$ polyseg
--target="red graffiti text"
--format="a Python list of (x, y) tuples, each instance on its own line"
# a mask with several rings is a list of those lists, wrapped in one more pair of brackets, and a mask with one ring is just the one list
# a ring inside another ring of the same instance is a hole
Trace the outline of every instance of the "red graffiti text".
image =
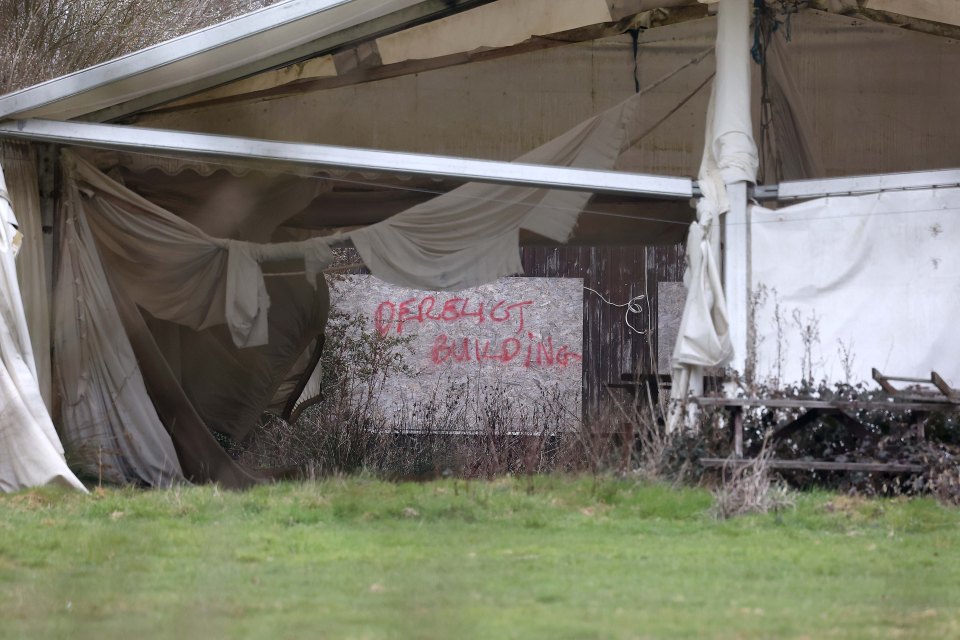
[(509, 303), (504, 299), (491, 304), (486, 304), (482, 301), (472, 301), (468, 298), (454, 297), (440, 302), (432, 295), (426, 295), (419, 298), (411, 298), (398, 303), (387, 301), (381, 302), (376, 309), (374, 319), (376, 330), (385, 337), (392, 331), (398, 335), (403, 335), (405, 326), (409, 324), (446, 323), (465, 321), (480, 325), (486, 322), (501, 323), (515, 323), (515, 333), (522, 334), (525, 327), (524, 308), (534, 303), (530, 300)]
[(526, 340), (510, 337), (498, 342), (494, 340), (475, 338), (449, 338), (446, 334), (438, 335), (431, 350), (430, 359), (434, 365), (443, 365), (453, 363), (474, 363), (478, 365), (486, 361), (496, 361), (504, 364), (514, 363), (525, 368), (538, 367), (565, 367), (569, 364), (582, 361), (582, 355), (571, 350), (566, 345), (555, 347), (552, 337), (549, 336), (542, 340), (536, 338), (532, 332), (528, 332)]

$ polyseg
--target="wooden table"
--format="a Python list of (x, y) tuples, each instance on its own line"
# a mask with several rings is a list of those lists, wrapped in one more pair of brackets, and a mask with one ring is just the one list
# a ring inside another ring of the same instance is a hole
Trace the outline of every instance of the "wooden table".
[[(743, 409), (750, 407), (761, 407), (805, 410), (798, 418), (778, 428), (769, 438), (774, 441), (789, 437), (818, 420), (827, 417), (838, 421), (856, 434), (865, 435), (867, 427), (850, 413), (863, 409), (895, 411), (909, 410), (921, 412), (960, 412), (960, 402), (950, 397), (939, 400), (928, 400), (916, 397), (891, 397), (884, 399), (859, 401), (776, 398), (743, 398), (699, 397), (692, 400), (702, 407), (724, 407), (729, 410), (734, 429), (734, 459), (702, 458), (701, 463), (709, 467), (721, 467), (725, 465), (743, 466), (754, 461), (743, 457)], [(912, 464), (872, 462), (837, 462), (770, 459), (768, 467), (781, 469), (913, 473), (923, 471), (922, 465)]]

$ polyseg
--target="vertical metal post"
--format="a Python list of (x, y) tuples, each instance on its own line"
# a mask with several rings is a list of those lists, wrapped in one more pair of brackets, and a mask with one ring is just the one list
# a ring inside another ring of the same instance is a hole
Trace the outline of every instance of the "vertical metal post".
[(752, 3), (748, 0), (720, 0), (718, 8), (718, 29), (716, 45), (717, 73), (715, 81), (715, 103), (714, 126), (718, 127), (714, 143), (719, 169), (726, 185), (729, 208), (723, 220), (723, 257), (724, 290), (734, 355), (730, 366), (745, 376), (747, 384), (752, 376), (752, 359), (748, 353), (748, 337), (750, 297), (750, 238), (747, 193), (748, 182), (755, 179), (756, 148), (752, 136), (752, 125), (750, 109), (751, 91), (750, 27)]
[(726, 186), (730, 208), (724, 219), (724, 245), (723, 249), (724, 263), (724, 284), (730, 328), (730, 336), (734, 351), (734, 356), (731, 366), (743, 374), (748, 383), (753, 376), (752, 363), (754, 358), (749, 352), (748, 329), (750, 322), (750, 232), (746, 182), (736, 182)]

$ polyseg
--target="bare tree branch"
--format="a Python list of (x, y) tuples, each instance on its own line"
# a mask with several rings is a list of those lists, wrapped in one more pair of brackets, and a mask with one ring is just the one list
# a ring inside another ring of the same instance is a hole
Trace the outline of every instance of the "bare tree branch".
[(0, 95), (84, 68), (204, 27), (276, 2), (276, 0), (0, 0)]

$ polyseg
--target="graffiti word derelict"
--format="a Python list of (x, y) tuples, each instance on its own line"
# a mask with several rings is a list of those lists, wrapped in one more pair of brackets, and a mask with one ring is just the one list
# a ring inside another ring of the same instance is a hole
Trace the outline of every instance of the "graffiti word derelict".
[(483, 301), (475, 302), (471, 308), (471, 299), (454, 297), (439, 304), (434, 295), (426, 295), (419, 298), (414, 297), (398, 303), (382, 301), (377, 308), (374, 317), (376, 330), (385, 337), (392, 329), (398, 335), (402, 335), (405, 325), (411, 323), (423, 324), (428, 322), (449, 323), (464, 320), (472, 321), (479, 325), (485, 322), (504, 323), (513, 321), (517, 325), (515, 331), (518, 335), (524, 331), (524, 307), (534, 304), (532, 300), (509, 303), (505, 300), (500, 300), (486, 307)]

